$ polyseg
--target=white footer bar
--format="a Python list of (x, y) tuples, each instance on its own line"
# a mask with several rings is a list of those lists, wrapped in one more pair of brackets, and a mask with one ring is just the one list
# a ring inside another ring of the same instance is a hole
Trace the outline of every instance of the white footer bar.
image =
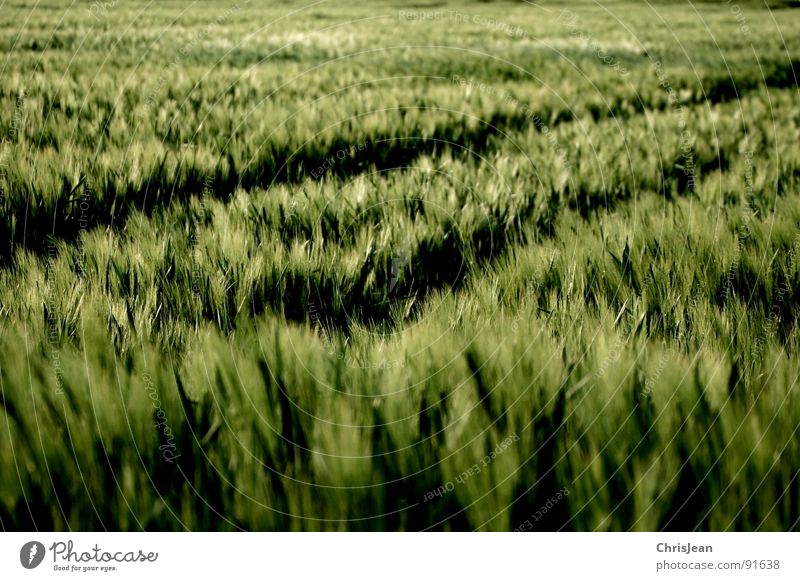
[(0, 535), (0, 579), (174, 579), (176, 575), (192, 576), (183, 579), (244, 578), (343, 581), (458, 579), (551, 579), (603, 578), (614, 579), (800, 579), (800, 535), (792, 533), (483, 533), (335, 533), (4, 533)]

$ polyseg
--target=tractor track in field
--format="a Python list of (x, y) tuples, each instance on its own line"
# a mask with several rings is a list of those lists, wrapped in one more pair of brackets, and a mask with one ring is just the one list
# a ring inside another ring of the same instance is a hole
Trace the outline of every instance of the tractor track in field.
[[(10, 241), (0, 252), (0, 264), (7, 266), (19, 248), (39, 254), (44, 253), (55, 239), (73, 243), (82, 232), (97, 227), (118, 228), (133, 210), (149, 215), (175, 203), (182, 203), (204, 191), (226, 201), (239, 188), (249, 191), (279, 184), (295, 184), (313, 178), (312, 172), (329, 164), (324, 174), (341, 179), (354, 177), (368, 170), (382, 171), (408, 165), (420, 157), (455, 149), (466, 155), (495, 151), (501, 146), (497, 139), (532, 127), (541, 133), (542, 127), (533, 122), (530, 114), (517, 109), (510, 113), (498, 111), (472, 128), (462, 115), (461, 121), (441, 124), (429, 135), (415, 135), (413, 126), (407, 134), (375, 134), (356, 144), (348, 140), (333, 141), (327, 149), (321, 150), (312, 142), (293, 150), (270, 143), (262, 146), (256, 160), (239, 169), (229, 153), (225, 159), (227, 172), (220, 160), (214, 173), (204, 173), (198, 166), (186, 164), (188, 157), (180, 156), (173, 172), (167, 171), (167, 159), (144, 180), (145, 188), (132, 187), (118, 188), (115, 176), (85, 176), (75, 185), (64, 176), (62, 191), (52, 207), (45, 208), (41, 201), (45, 196), (33, 189), (7, 198), (0, 223), (0, 237)], [(772, 68), (762, 79), (719, 77), (709, 80), (703, 87), (704, 95), (680, 104), (695, 108), (720, 104), (740, 98), (765, 86), (771, 89), (797, 88), (798, 62)], [(592, 106), (583, 111), (562, 110), (536, 112), (540, 119), (550, 119), (549, 130), (588, 116), (594, 122), (610, 119), (631, 119), (646, 112), (663, 112), (671, 108), (671, 103), (649, 104), (639, 100), (631, 102), (612, 101), (605, 110)], [(371, 144), (363, 153), (337, 158), (337, 153), (359, 147), (362, 142)], [(34, 186), (17, 184), (23, 190)], [(87, 214), (83, 201), (91, 208)]]

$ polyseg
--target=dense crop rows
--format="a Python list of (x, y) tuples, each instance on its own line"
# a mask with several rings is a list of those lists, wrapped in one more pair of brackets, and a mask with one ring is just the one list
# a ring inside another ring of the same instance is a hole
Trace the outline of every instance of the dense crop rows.
[(532, 521), (536, 530), (796, 530), (800, 524), (800, 330), (800, 151), (800, 96), (797, 85), (800, 12), (784, 4), (720, 3), (594, 4), (460, 3), (413, 8), (375, 1), (359, 6), (173, 1), (152, 6), (137, 2), (18, 5), (3, 9), (0, 19), (0, 236), (0, 430), (0, 524), (5, 529), (511, 530)]

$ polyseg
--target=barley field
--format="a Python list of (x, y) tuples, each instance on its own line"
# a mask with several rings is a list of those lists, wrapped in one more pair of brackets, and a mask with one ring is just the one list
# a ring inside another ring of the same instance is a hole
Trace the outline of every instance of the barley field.
[(792, 1), (427, 1), (106, 0), (0, 1), (0, 525), (3, 530), (522, 531), (800, 531), (800, 6)]

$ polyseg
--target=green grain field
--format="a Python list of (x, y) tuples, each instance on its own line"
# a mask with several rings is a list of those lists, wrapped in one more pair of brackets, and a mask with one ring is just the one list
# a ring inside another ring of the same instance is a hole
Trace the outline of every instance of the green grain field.
[(523, 531), (800, 531), (800, 8), (791, 0), (484, 2), (193, 0), (0, 0), (0, 529), (5, 530)]

